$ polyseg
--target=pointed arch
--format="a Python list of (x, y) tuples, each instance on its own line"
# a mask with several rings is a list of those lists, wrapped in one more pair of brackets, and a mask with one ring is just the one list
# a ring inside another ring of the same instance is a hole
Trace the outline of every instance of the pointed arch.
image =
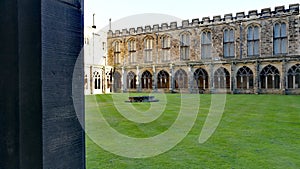
[(94, 84), (94, 89), (101, 89), (101, 76), (99, 72), (95, 71), (93, 74)]
[(253, 71), (248, 67), (244, 66), (240, 68), (239, 69), (236, 75), (236, 80), (237, 88), (242, 89), (253, 89), (254, 85)]
[(287, 78), (288, 84), (288, 88), (291, 89), (296, 89), (300, 88), (300, 64), (297, 64), (293, 66), (288, 70)]
[(209, 79), (208, 74), (206, 70), (202, 68), (198, 68), (194, 73), (194, 87), (200, 89), (205, 89), (209, 87)]
[(152, 89), (152, 74), (147, 70), (145, 71), (144, 71), (141, 77), (141, 84), (143, 89)]
[(127, 88), (130, 89), (136, 89), (136, 77), (137, 77), (135, 73), (131, 71), (127, 74)]
[(280, 75), (279, 70), (275, 67), (271, 65), (267, 65), (269, 66), (265, 66), (260, 73), (260, 76), (261, 88), (268, 89), (279, 89), (280, 87)]
[(230, 88), (230, 75), (227, 69), (223, 67), (221, 67), (217, 69), (214, 73), (214, 87), (217, 89), (223, 89), (228, 88), (226, 89)]
[(121, 89), (121, 84), (122, 86), (121, 81), (121, 79), (122, 77), (120, 73), (118, 72), (114, 72), (113, 77), (114, 81), (113, 82), (113, 87), (114, 91), (117, 91)]
[(177, 70), (174, 77), (175, 83), (175, 88), (178, 89), (188, 88), (188, 78), (187, 73), (182, 69), (178, 69), (180, 70)]
[(166, 71), (162, 70), (158, 73), (157, 78), (157, 88), (169, 88), (169, 75)]

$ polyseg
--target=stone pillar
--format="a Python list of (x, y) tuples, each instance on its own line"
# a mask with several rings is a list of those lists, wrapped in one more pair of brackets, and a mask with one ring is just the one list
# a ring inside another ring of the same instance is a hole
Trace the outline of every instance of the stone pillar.
[(169, 91), (173, 92), (174, 90), (174, 85), (175, 87), (174, 80), (174, 68), (172, 64), (170, 64), (170, 79), (169, 77), (170, 83), (169, 82), (170, 87), (169, 85)]
[(231, 87), (230, 85), (231, 89), (231, 92), (232, 94), (235, 93), (236, 85), (235, 86), (236, 82), (235, 77), (236, 67), (235, 63), (232, 63), (231, 66), (231, 74), (230, 72), (231, 76)]
[[(7, 0), (1, 0), (0, 5), (1, 8), (0, 15), (6, 17), (0, 17), (0, 22), (5, 26), (1, 28), (0, 35), (1, 42), (5, 42), (0, 45), (0, 74), (2, 79), (5, 79), (5, 83), (1, 83), (0, 112), (0, 169), (15, 169), (68, 168), (85, 169), (85, 135), (82, 127), (80, 124), (84, 125), (84, 81), (83, 56), (79, 55), (83, 45), (83, 0), (71, 1), (67, 3), (57, 0), (33, 0), (29, 1)], [(74, 91), (77, 95), (72, 95)]]
[(121, 84), (121, 91), (123, 92), (127, 92), (127, 74), (124, 67), (122, 67), (122, 71)]
[(136, 66), (136, 70), (137, 74), (136, 75), (136, 84), (137, 92), (141, 92), (141, 80), (139, 66)]
[(287, 67), (286, 60), (283, 60), (282, 63), (282, 69), (281, 80), (281, 84), (282, 94), (286, 94), (288, 86), (287, 83)]
[(195, 92), (192, 90), (194, 90), (193, 81), (193, 73), (194, 71), (192, 66), (190, 65), (188, 68), (188, 84), (189, 92), (191, 93)]
[(157, 79), (155, 66), (154, 64), (152, 68), (153, 70), (152, 83), (152, 89), (155, 93), (157, 90)]
[(255, 70), (254, 69), (256, 76), (254, 77), (255, 79), (254, 90), (256, 94), (259, 94), (260, 92), (260, 85), (261, 87), (260, 82), (261, 84), (260, 79), (260, 62), (256, 61)]
[(90, 94), (94, 94), (94, 81), (93, 70), (93, 66), (90, 66)]
[(210, 71), (209, 69), (210, 75), (210, 84), (209, 82), (210, 93), (214, 93), (214, 65), (213, 64), (209, 64), (209, 67)]

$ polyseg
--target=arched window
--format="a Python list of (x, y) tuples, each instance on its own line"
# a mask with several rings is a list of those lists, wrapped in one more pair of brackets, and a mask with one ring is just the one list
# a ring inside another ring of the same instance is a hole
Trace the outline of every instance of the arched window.
[(157, 87), (160, 88), (169, 88), (169, 75), (166, 71), (162, 70), (158, 73), (157, 78)]
[(211, 58), (211, 54), (212, 40), (211, 32), (209, 31), (205, 31), (207, 32), (202, 32), (201, 37), (201, 58), (204, 59)]
[(274, 38), (273, 42), (274, 48), (274, 53), (275, 55), (282, 54), (286, 54), (287, 52), (287, 37), (286, 24), (284, 23), (276, 23), (274, 26), (273, 36)]
[(144, 58), (146, 63), (148, 62), (152, 62), (152, 58), (153, 42), (153, 38), (149, 37), (147, 37), (144, 41), (144, 48), (145, 58)]
[(257, 26), (250, 26), (248, 27), (247, 36), (247, 53), (249, 57), (255, 56), (259, 56), (260, 47), (259, 44), (260, 33), (259, 32), (259, 27)]
[(163, 36), (162, 39), (162, 53), (161, 58), (163, 62), (169, 61), (170, 59), (170, 48), (171, 44), (170, 37), (166, 35), (167, 36)]
[(190, 35), (187, 33), (183, 33), (182, 35), (181, 33), (180, 40), (180, 59), (183, 60), (188, 60), (189, 58), (190, 42)]
[(235, 55), (235, 49), (234, 30), (232, 29), (225, 29), (224, 31), (223, 46), (224, 54), (224, 58), (228, 58), (236, 56)]
[(184, 88), (188, 88), (188, 78), (187, 74), (183, 69), (179, 69), (175, 74), (174, 81), (175, 79), (175, 88), (177, 89), (181, 88), (179, 89)]
[(120, 42), (119, 41), (115, 41), (113, 44), (114, 50), (114, 62), (115, 64), (119, 64), (120, 62), (120, 52), (121, 54), (120, 46)]
[(136, 77), (135, 73), (131, 71), (131, 73), (130, 71), (127, 75), (127, 88), (130, 89), (136, 89)]
[(280, 74), (277, 68), (271, 65), (268, 65), (262, 70), (260, 74), (261, 88), (270, 89), (279, 89), (280, 87)]
[(93, 73), (94, 81), (94, 89), (101, 89), (101, 77), (99, 72), (95, 72)]
[(120, 73), (118, 72), (114, 72), (113, 77), (114, 79), (113, 83), (114, 91), (118, 91), (116, 90), (121, 89), (121, 77), (122, 77)]
[(220, 67), (222, 68), (217, 69), (214, 73), (214, 87), (217, 89), (221, 89), (230, 88), (230, 75), (226, 68)]
[(291, 89), (296, 89), (300, 88), (300, 64), (297, 64), (293, 66), (288, 70), (288, 78), (287, 76), (288, 80), (287, 78), (288, 82), (288, 88)]
[(130, 39), (128, 42), (128, 49), (129, 55), (128, 57), (129, 63), (136, 63), (136, 43), (134, 39)]
[(253, 71), (249, 68), (245, 66), (244, 66), (240, 68), (237, 73), (236, 78), (237, 88), (242, 89), (252, 89), (254, 85), (252, 84), (254, 84), (253, 79)]
[(145, 89), (152, 89), (152, 76), (150, 72), (149, 71), (145, 71), (142, 75), (141, 80), (142, 88)]
[(194, 72), (194, 87), (200, 89), (205, 89), (209, 87), (208, 83), (209, 84), (208, 74), (207, 71), (201, 68), (200, 68), (198, 69)]

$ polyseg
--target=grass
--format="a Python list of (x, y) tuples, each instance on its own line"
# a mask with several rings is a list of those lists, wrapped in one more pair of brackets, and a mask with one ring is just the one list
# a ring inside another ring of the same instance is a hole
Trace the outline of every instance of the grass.
[[(199, 95), (201, 104), (198, 116), (195, 124), (189, 133), (180, 143), (170, 150), (157, 156), (143, 159), (135, 159), (118, 156), (104, 150), (96, 144), (87, 136), (86, 139), (86, 163), (87, 169), (101, 169), (105, 168), (114, 169), (125, 168), (132, 169), (139, 168), (143, 169), (148, 168), (186, 168), (190, 169), (195, 168), (228, 168), (255, 169), (260, 168), (264, 169), (271, 168), (300, 168), (300, 96), (272, 95), (227, 95), (225, 111), (220, 123), (215, 132), (209, 140), (203, 144), (198, 143), (199, 135), (209, 111), (211, 95)], [(96, 99), (103, 115), (110, 125), (119, 132), (134, 137), (145, 138), (160, 134), (168, 129), (173, 123), (177, 117), (180, 106), (180, 95), (176, 94), (168, 94), (166, 108), (162, 115), (154, 121), (146, 124), (142, 124), (131, 122), (120, 115), (114, 106), (112, 96), (108, 95), (86, 96), (86, 113), (97, 112), (97, 106), (91, 103)], [(132, 103), (134, 107), (138, 110), (144, 111), (150, 108), (150, 103)], [(88, 114), (85, 122), (91, 121)]]

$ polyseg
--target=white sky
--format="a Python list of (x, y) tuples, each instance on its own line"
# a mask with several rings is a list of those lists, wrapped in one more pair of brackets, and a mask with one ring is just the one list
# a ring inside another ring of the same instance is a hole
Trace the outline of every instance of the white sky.
[[(245, 12), (247, 15), (249, 10), (258, 10), (259, 13), (262, 8), (268, 8), (270, 7), (273, 11), (275, 6), (279, 6), (284, 5), (286, 9), (291, 4), (300, 3), (299, 0), (245, 0), (247, 1), (239, 0), (172, 0), (150, 0), (146, 1), (138, 0), (105, 0), (107, 1), (99, 0), (85, 0), (84, 4), (85, 20), (85, 26), (92, 26), (93, 13), (95, 13), (95, 23), (98, 30), (108, 25), (109, 21), (109, 18), (111, 18), (113, 22), (124, 18), (130, 16), (139, 14), (150, 13), (165, 14), (180, 18), (184, 20), (189, 19), (190, 21), (195, 18), (202, 20), (202, 17), (207, 17), (207, 16), (211, 18), (216, 15), (221, 15), (223, 18), (224, 14), (232, 13), (234, 17), (237, 12)], [(159, 21), (157, 24), (161, 24)]]

